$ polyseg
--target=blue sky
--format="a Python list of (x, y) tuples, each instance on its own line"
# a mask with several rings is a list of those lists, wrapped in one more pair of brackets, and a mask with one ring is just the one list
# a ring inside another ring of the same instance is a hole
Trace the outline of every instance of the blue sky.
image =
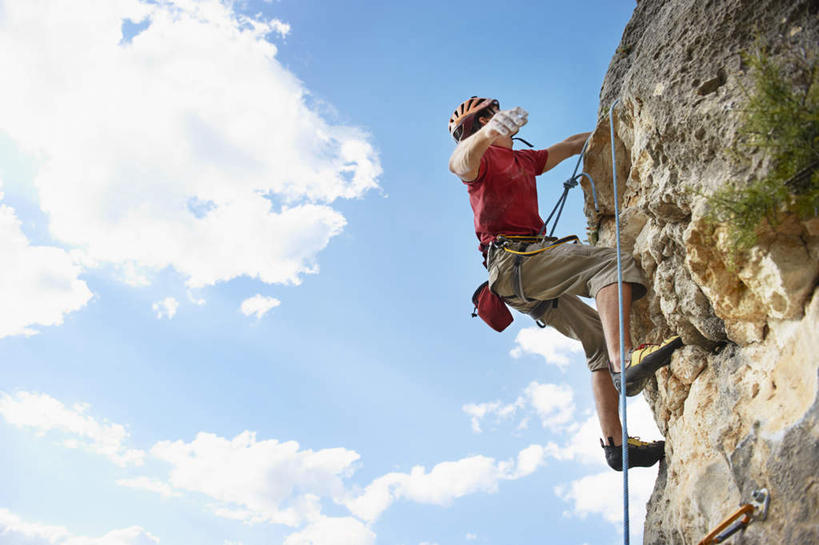
[[(614, 543), (620, 539), (620, 476), (604, 466), (585, 365), (579, 347), (521, 316), (501, 335), (469, 317), (472, 290), (485, 279), (464, 187), (445, 168), (453, 144), (444, 127), (453, 108), (470, 94), (498, 97), (504, 106), (523, 106), (531, 115), (521, 135), (542, 148), (595, 125), (600, 84), (634, 5), (609, 2), (405, 3), (284, 1), (78, 1), (62, 7), (46, 1), (0, 0), (0, 207), (0, 374), (0, 544), (406, 545)], [(571, 160), (540, 179), (541, 210), (550, 210), (574, 164)], [(657, 470), (633, 470), (634, 536)], [(559, 232), (584, 234), (580, 189), (573, 190)], [(628, 421), (634, 434), (658, 437), (644, 400), (636, 399)]]

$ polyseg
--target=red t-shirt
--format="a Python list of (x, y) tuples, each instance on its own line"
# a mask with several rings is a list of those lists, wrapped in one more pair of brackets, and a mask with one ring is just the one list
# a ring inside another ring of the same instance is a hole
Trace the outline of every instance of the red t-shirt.
[(480, 242), (479, 249), (485, 253), (489, 245), (498, 234), (527, 235), (537, 234), (543, 225), (538, 209), (537, 189), (535, 177), (543, 172), (548, 156), (548, 150), (515, 150), (493, 145), (482, 156), (478, 177), (474, 181), (464, 182), (467, 186), (474, 217), (475, 232)]

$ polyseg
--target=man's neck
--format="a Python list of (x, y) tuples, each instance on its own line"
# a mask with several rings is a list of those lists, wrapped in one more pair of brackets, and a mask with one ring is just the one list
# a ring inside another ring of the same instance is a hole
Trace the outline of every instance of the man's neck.
[(509, 137), (504, 137), (496, 139), (491, 145), (501, 147), (508, 149), (513, 149), (514, 143), (511, 136), (507, 136)]

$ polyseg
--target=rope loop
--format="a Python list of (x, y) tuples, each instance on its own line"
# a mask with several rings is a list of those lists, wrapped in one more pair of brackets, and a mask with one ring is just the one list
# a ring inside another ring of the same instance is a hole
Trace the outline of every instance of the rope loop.
[(599, 211), (595, 184), (592, 178), (588, 173), (582, 172), (578, 174), (580, 163), (583, 158), (591, 137), (586, 139), (580, 153), (572, 176), (563, 183), (564, 189), (555, 206), (545, 221), (538, 235), (543, 235), (547, 232), (548, 225), (555, 213), (557, 214), (548, 236), (553, 236), (555, 231), (568, 195), (569, 190), (577, 186), (581, 178), (585, 176), (590, 182), (596, 212)]

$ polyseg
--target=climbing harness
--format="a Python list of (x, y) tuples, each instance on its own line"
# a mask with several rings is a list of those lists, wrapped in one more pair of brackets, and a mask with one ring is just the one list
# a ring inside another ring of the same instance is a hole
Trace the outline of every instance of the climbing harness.
[(744, 504), (734, 513), (721, 522), (718, 526), (702, 539), (698, 545), (710, 545), (714, 543), (721, 543), (740, 530), (744, 530), (751, 522), (756, 520), (763, 521), (766, 519), (770, 501), (770, 494), (766, 488), (752, 491), (752, 499), (751, 503)]
[[(558, 239), (551, 237), (545, 237), (541, 235), (533, 236), (499, 235), (493, 243), (496, 248), (501, 248), (508, 253), (523, 256), (528, 256), (537, 254), (551, 249), (568, 242), (578, 243), (580, 239), (575, 235), (571, 235)], [(528, 244), (552, 241), (549, 245), (530, 251), (518, 251), (507, 248), (507, 245), (512, 242), (520, 242)]]
[[(578, 243), (579, 239), (576, 235), (572, 235), (559, 239), (555, 239), (552, 237), (545, 237), (541, 235), (531, 236), (499, 235), (493, 243), (494, 247), (515, 255), (513, 263), (513, 287), (516, 296), (526, 303), (530, 302), (523, 291), (522, 265), (524, 258), (547, 251), (569, 242)], [(539, 243), (549, 244), (533, 250), (527, 251), (513, 250), (508, 246), (513, 243), (523, 244), (524, 249), (530, 244)], [(555, 306), (558, 300), (554, 299), (549, 301)]]
[[(613, 189), (614, 213), (615, 217), (618, 284), (619, 334), (620, 368), (622, 374), (625, 367), (624, 320), (623, 301), (623, 284), (621, 246), (617, 181), (613, 111), (619, 101), (619, 97), (612, 104), (609, 110)], [(620, 392), (620, 411), (622, 423), (623, 500), (624, 524), (624, 545), (629, 545), (630, 541), (629, 522), (628, 473), (629, 466), (628, 461), (628, 441), (627, 418), (626, 387), (621, 387)]]

